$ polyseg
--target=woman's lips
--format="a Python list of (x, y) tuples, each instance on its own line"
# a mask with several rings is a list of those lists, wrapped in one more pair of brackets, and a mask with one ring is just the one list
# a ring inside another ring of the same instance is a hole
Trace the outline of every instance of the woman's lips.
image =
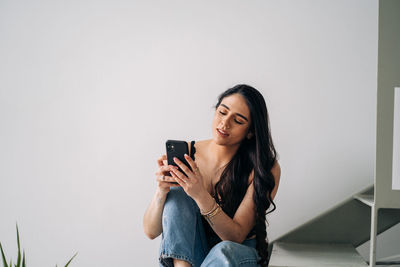
[(226, 137), (230, 135), (229, 134), (225, 132), (224, 131), (217, 128), (217, 130), (218, 134), (222, 137)]

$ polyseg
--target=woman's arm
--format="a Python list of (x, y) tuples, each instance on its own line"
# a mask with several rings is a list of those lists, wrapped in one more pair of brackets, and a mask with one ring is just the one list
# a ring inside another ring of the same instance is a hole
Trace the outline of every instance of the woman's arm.
[(175, 182), (175, 179), (170, 176), (169, 174), (171, 170), (167, 163), (166, 155), (162, 155), (157, 161), (158, 166), (159, 168), (157, 172), (156, 171), (157, 188), (152, 200), (149, 206), (145, 212), (143, 220), (143, 226), (145, 234), (151, 239), (158, 237), (162, 232), (162, 216), (163, 210), (167, 195), (171, 187), (179, 186), (171, 182)]
[(144, 215), (143, 222), (143, 226), (145, 234), (151, 239), (158, 237), (162, 232), (162, 217), (163, 209), (168, 192), (162, 192), (157, 189), (150, 204), (147, 209)]
[[(255, 205), (253, 199), (254, 187), (252, 182), (253, 178), (253, 171), (249, 178), (251, 183), (248, 188), (246, 193), (232, 220), (225, 212), (221, 211), (209, 220), (210, 225), (218, 236), (223, 240), (230, 240), (239, 243), (243, 242), (253, 226), (255, 225)], [(214, 204), (214, 200), (208, 192), (201, 197), (195, 200), (201, 210), (209, 210)], [(275, 186), (271, 194), (272, 200), (275, 196), (279, 185), (280, 175), (280, 167), (278, 161), (271, 170), (275, 180)]]
[[(251, 198), (249, 200), (249, 196), (253, 191), (249, 188), (253, 186), (250, 185), (243, 200), (242, 201), (233, 219), (231, 218), (222, 210), (213, 217), (208, 220), (209, 224), (217, 235), (223, 240), (228, 240), (239, 243), (242, 243), (253, 225), (255, 221), (254, 218), (254, 210), (249, 209), (253, 204)], [(197, 204), (201, 210), (210, 210), (214, 205), (215, 200), (213, 198), (207, 191), (206, 194), (199, 199), (195, 200)], [(245, 222), (241, 225), (238, 221)]]
[(281, 169), (279, 164), (278, 161), (275, 161), (275, 163), (272, 169), (271, 168), (271, 173), (273, 174), (275, 181), (275, 186), (271, 193), (271, 196), (272, 200), (274, 199), (278, 189), (280, 180), (281, 173)]

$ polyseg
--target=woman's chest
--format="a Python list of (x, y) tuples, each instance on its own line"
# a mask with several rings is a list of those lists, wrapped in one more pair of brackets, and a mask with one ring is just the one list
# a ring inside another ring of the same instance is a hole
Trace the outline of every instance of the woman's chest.
[(194, 160), (196, 164), (199, 169), (201, 176), (201, 180), (204, 188), (214, 197), (215, 195), (215, 186), (220, 179), (223, 169), (223, 168), (217, 166), (209, 159), (213, 157), (209, 154), (211, 153), (209, 149), (207, 149), (207, 145), (210, 141), (199, 141), (194, 144), (190, 148), (190, 154)]
[(199, 169), (200, 173), (202, 177), (202, 182), (205, 189), (213, 196), (215, 195), (215, 191), (214, 188), (216, 184), (220, 179), (220, 178), (222, 171), (217, 170), (217, 169), (209, 166), (211, 165), (199, 159), (195, 161)]

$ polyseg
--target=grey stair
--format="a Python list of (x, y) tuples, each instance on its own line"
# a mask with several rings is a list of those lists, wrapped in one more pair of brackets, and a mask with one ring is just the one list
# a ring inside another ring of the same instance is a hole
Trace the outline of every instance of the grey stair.
[[(371, 225), (371, 208), (368, 203), (371, 203), (371, 193), (374, 190), (373, 185), (353, 196), (352, 196), (323, 213), (280, 237), (271, 241), (271, 245), (276, 241), (288, 243), (333, 243), (350, 244), (354, 247), (357, 247), (370, 239)], [(378, 234), (385, 231), (400, 222), (400, 209), (379, 209), (379, 214), (377, 232)]]
[(272, 256), (268, 267), (319, 267), (323, 266), (338, 267), (349, 267), (368, 266), (367, 264), (352, 245), (348, 244), (307, 244), (293, 243), (275, 242), (272, 251), (273, 258)]
[[(276, 239), (271, 241), (268, 249), (271, 254), (269, 266), (274, 267), (288, 267), (341, 266), (369, 266), (357, 252), (355, 248), (369, 240), (371, 233), (371, 212), (374, 205), (374, 186), (372, 185), (364, 190), (348, 198), (326, 211), (300, 226)], [(385, 231), (400, 222), (400, 209), (394, 209), (380, 208), (379, 211), (377, 230), (377, 234)]]
[(354, 196), (354, 198), (371, 207), (373, 206), (374, 202), (374, 195), (372, 194), (358, 194)]

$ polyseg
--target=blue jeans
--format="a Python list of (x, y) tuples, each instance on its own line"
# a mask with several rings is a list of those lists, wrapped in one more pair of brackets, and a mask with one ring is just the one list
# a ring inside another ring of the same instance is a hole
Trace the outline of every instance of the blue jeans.
[(163, 229), (161, 242), (159, 252), (160, 255), (159, 260), (160, 266), (173, 266), (173, 258), (184, 260), (197, 267), (214, 266), (261, 266), (256, 263), (260, 258), (256, 249), (256, 239), (247, 239), (241, 244), (230, 241), (221, 241), (211, 248), (208, 245), (199, 209), (196, 202), (180, 187), (172, 187), (167, 196), (163, 211), (162, 222)]

